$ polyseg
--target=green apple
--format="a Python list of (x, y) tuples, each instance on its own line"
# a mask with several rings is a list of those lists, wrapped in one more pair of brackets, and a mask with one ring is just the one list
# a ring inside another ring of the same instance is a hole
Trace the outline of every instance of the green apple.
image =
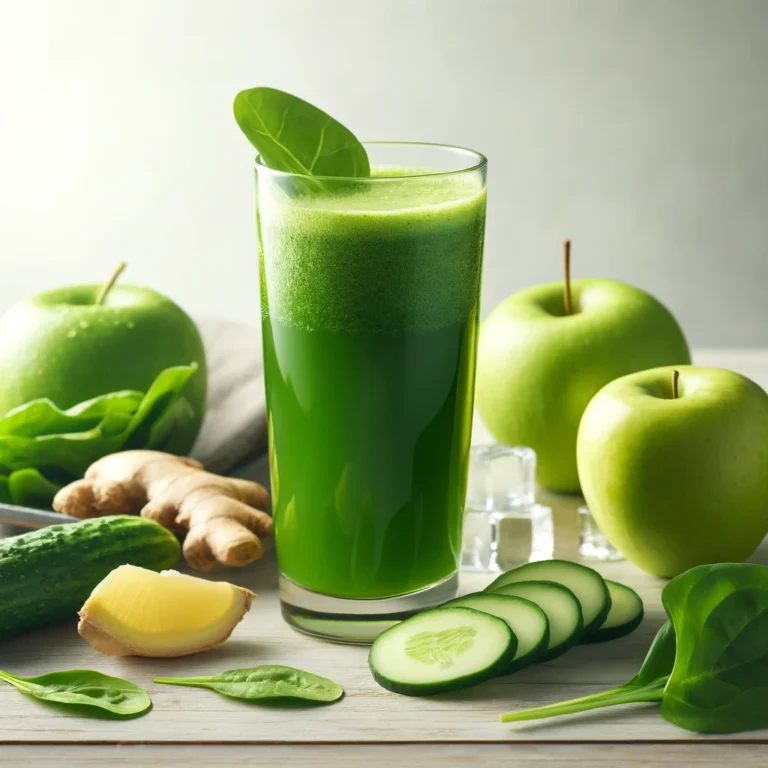
[(106, 285), (84, 285), (61, 288), (37, 295), (14, 306), (0, 320), (0, 416), (15, 407), (34, 399), (47, 397), (62, 409), (103, 394), (124, 389), (146, 391), (158, 373), (170, 366), (197, 363), (199, 368), (183, 391), (197, 417), (176, 444), (189, 450), (194, 442), (205, 412), (207, 377), (205, 355), (199, 332), (190, 317), (171, 300), (150, 289), (114, 283), (119, 270)]
[[(570, 282), (566, 266), (566, 284), (555, 282), (524, 289), (503, 301), (480, 326), (475, 406), (492, 436), (500, 443), (530, 446), (537, 451), (537, 480), (542, 487), (557, 492), (577, 492), (580, 488), (576, 464), (576, 439), (579, 422), (589, 401), (607, 383), (626, 374), (663, 365), (690, 363), (690, 353), (684, 336), (674, 317), (657, 299), (637, 288), (610, 279), (583, 279)], [(566, 312), (565, 296), (570, 296), (571, 313)]]
[(583, 492), (587, 503), (604, 535), (631, 561), (653, 575), (670, 578), (698, 564), (744, 560), (755, 550), (768, 530), (768, 396), (757, 384), (738, 374), (724, 370), (681, 366), (676, 384), (674, 367), (659, 368), (625, 376), (607, 385), (590, 401), (579, 428), (577, 454)]

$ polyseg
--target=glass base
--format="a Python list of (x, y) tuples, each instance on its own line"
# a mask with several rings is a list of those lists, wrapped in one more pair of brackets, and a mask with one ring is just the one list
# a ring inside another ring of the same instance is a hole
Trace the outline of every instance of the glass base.
[(281, 573), (279, 577), (279, 590), (283, 617), (288, 624), (302, 633), (337, 642), (351, 644), (370, 644), (382, 632), (403, 619), (420, 611), (439, 605), (456, 596), (459, 584), (459, 575), (457, 570), (445, 579), (413, 593), (384, 599), (350, 599), (330, 597), (300, 587)]

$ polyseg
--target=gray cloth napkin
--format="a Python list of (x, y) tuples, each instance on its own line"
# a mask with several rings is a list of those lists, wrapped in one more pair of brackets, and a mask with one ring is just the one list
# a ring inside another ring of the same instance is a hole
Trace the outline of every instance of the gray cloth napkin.
[(206, 417), (192, 454), (211, 472), (251, 477), (264, 483), (266, 478), (267, 427), (261, 333), (261, 328), (214, 318), (201, 318), (196, 321), (204, 342), (208, 366), (208, 396)]

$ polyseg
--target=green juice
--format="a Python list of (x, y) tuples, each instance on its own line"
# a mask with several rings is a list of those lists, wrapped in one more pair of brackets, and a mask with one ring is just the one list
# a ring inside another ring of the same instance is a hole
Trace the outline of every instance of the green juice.
[(355, 187), (290, 195), (282, 187), (258, 184), (258, 212), (264, 352), (276, 545), (281, 574), (304, 588), (335, 597), (364, 599), (393, 597), (422, 589), (451, 576), (457, 569), (470, 440), (486, 192), (481, 181), (448, 175), (408, 177), (408, 169), (375, 168), (374, 176), (403, 175), (402, 182), (369, 183)]

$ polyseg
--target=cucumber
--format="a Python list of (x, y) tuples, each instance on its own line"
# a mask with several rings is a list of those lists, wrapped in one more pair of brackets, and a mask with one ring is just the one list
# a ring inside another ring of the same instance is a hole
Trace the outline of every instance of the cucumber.
[(611, 604), (611, 598), (605, 581), (599, 573), (591, 568), (574, 562), (561, 560), (550, 560), (529, 563), (502, 574), (485, 589), (495, 593), (497, 587), (515, 582), (530, 581), (551, 581), (567, 587), (577, 598), (581, 606), (584, 625), (584, 640), (601, 626), (608, 615)]
[(541, 581), (511, 583), (497, 587), (494, 594), (508, 595), (525, 598), (537, 604), (546, 615), (549, 623), (549, 640), (548, 647), (537, 660), (541, 662), (551, 660), (563, 654), (579, 641), (583, 633), (583, 620), (580, 603), (574, 594), (568, 588), (553, 582)]
[(606, 619), (599, 629), (594, 632), (582, 642), (596, 643), (616, 639), (629, 634), (637, 628), (642, 621), (644, 614), (644, 607), (641, 599), (635, 591), (625, 585), (609, 580), (605, 580), (612, 598), (611, 609)]
[(37, 531), (0, 541), (0, 637), (8, 636), (68, 619), (73, 619), (96, 585), (114, 569), (127, 563), (159, 571), (176, 566), (180, 555), (180, 544), (172, 533), (151, 520), (130, 516), (113, 516), (86, 520), (78, 523), (51, 526)]
[(489, 614), (464, 607), (439, 607), (415, 615), (386, 630), (374, 641), (369, 656), (369, 665), (375, 679), (382, 687), (400, 694), (419, 696), (431, 695), (466, 688), (491, 678), (503, 671), (515, 655), (517, 644), (516, 638), (505, 621)]
[(511, 661), (501, 674), (509, 674), (536, 661), (548, 649), (549, 637), (549, 623), (546, 615), (538, 605), (527, 599), (505, 595), (486, 593), (474, 593), (450, 601), (442, 607), (452, 607), (461, 606), (484, 612), (506, 621), (518, 641), (516, 653)]

